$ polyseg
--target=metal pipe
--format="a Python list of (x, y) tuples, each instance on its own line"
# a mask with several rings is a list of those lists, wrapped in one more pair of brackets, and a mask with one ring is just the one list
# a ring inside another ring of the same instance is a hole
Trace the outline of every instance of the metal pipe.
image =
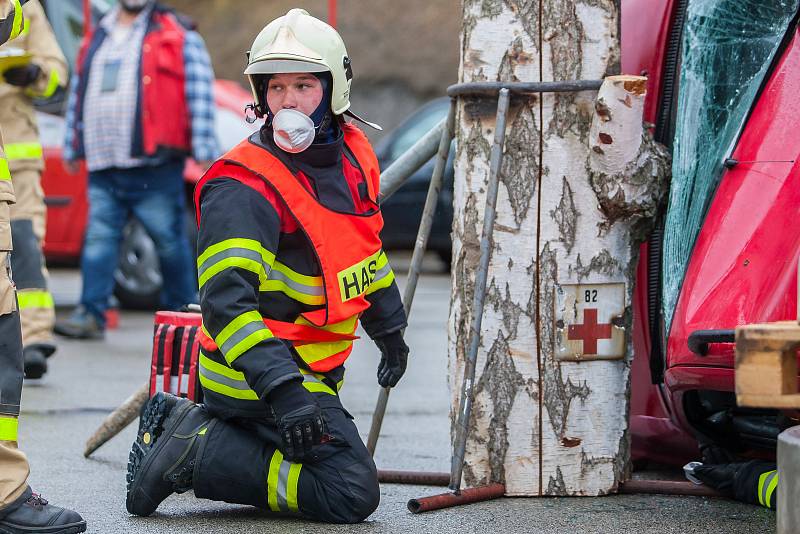
[(655, 494), (689, 496), (722, 497), (720, 493), (707, 486), (695, 484), (687, 481), (655, 480), (639, 479), (641, 480), (629, 480), (620, 484), (618, 492), (621, 494)]
[(451, 479), (449, 488), (455, 492), (459, 492), (463, 468), (472, 404), (473, 385), (475, 377), (477, 354), (480, 342), (480, 335), (494, 226), (496, 215), (496, 206), (499, 184), (499, 176), (502, 165), (507, 115), (510, 101), (510, 89), (502, 88), (499, 93), (494, 140), (491, 150), (489, 176), (482, 234), (480, 245), (480, 261), (476, 276), (472, 307), (472, 318), (470, 328), (470, 340), (466, 362), (456, 429), (456, 436), (451, 468)]
[(435, 155), (447, 120), (444, 119), (421, 138), (410, 148), (399, 157), (387, 168), (381, 174), (381, 191), (379, 202), (383, 201), (399, 189), (413, 173), (419, 169)]
[(437, 472), (401, 471), (399, 470), (378, 470), (378, 482), (383, 483), (434, 486), (447, 486), (450, 478), (450, 473)]
[(451, 97), (464, 96), (495, 96), (504, 88), (515, 94), (566, 92), (574, 92), (596, 90), (600, 88), (603, 80), (572, 80), (568, 81), (526, 82), (474, 82), (462, 83), (449, 86), (446, 94)]
[[(441, 131), (436, 160), (425, 203), (420, 223), (407, 279), (405, 286), (403, 300), (406, 317), (410, 316), (411, 309), (424, 255), (430, 234), (441, 190), (452, 139), (454, 138), (456, 101), (452, 99), (449, 111), (444, 127)], [(372, 456), (374, 453), (388, 402), (390, 388), (381, 388), (378, 397), (367, 442), (367, 448)]]
[(419, 513), (467, 504), (495, 499), (505, 496), (505, 485), (496, 483), (490, 485), (466, 489), (457, 493), (447, 493), (416, 499), (409, 500), (407, 505), (409, 510), (413, 513)]

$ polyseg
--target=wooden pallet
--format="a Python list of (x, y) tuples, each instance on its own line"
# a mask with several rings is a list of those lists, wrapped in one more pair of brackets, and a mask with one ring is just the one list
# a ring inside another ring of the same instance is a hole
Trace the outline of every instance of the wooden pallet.
[(800, 324), (794, 320), (770, 323), (744, 325), (736, 328), (736, 368), (735, 373), (737, 402), (739, 406), (772, 408), (800, 408), (800, 396), (797, 378), (798, 372), (797, 351), (800, 347)]

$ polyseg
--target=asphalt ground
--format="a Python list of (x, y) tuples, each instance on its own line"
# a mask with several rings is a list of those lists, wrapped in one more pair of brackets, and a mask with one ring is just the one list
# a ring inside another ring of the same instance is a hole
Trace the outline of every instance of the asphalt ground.
[[(417, 515), (407, 512), (406, 503), (411, 498), (441, 493), (445, 488), (393, 485), (383, 485), (380, 508), (366, 522), (358, 525), (330, 525), (271, 517), (253, 508), (195, 499), (191, 493), (168, 498), (151, 518), (130, 517), (125, 510), (125, 469), (130, 445), (136, 435), (133, 424), (87, 459), (82, 456), (84, 443), (108, 413), (148, 379), (152, 336), (152, 313), (123, 312), (119, 326), (100, 342), (59, 341), (59, 351), (51, 360), (50, 372), (42, 380), (26, 382), (20, 431), (22, 448), (26, 451), (32, 464), (31, 485), (54, 503), (71, 507), (85, 515), (91, 533), (293, 533), (382, 532), (481, 533), (493, 532), (590, 533), (642, 532), (653, 533), (763, 533), (776, 531), (774, 512), (724, 500), (693, 497), (632, 495), (591, 498), (553, 498), (503, 499)], [(446, 335), (450, 282), (435, 258), (427, 258), (406, 337), (412, 352), (409, 371), (392, 395), (375, 459), (380, 468), (437, 471), (449, 470), (449, 396), (447, 384)], [(352, 412), (365, 439), (378, 391), (375, 376), (378, 360), (378, 350), (368, 340), (357, 344), (349, 361), (343, 396), (344, 405)], [(54, 270), (51, 283), (60, 315), (76, 302), (80, 283), (76, 270)], [(394, 263), (399, 275), (409, 259), (403, 255)]]

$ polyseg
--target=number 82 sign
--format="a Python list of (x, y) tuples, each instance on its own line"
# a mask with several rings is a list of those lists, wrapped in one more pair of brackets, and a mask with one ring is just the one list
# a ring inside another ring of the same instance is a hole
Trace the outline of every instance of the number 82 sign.
[(622, 359), (625, 355), (625, 330), (624, 326), (625, 288), (624, 283), (611, 283), (607, 284), (564, 284), (555, 288), (555, 355), (557, 360), (571, 361), (606, 360)]

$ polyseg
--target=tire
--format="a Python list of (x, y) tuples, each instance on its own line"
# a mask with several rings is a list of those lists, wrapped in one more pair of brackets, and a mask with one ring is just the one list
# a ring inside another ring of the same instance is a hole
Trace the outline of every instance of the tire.
[(162, 280), (158, 256), (154, 242), (147, 233), (143, 225), (135, 219), (131, 219), (126, 225), (123, 231), (123, 238), (120, 248), (118, 264), (114, 274), (115, 284), (114, 294), (119, 301), (121, 307), (128, 309), (155, 310), (158, 306)]

